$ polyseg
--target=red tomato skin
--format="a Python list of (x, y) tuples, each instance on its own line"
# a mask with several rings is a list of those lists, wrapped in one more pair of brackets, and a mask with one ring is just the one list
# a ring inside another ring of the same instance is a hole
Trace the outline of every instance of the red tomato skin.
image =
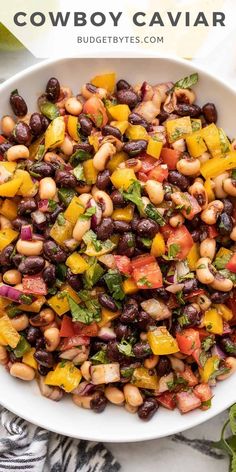
[(160, 165), (159, 165), (155, 167), (149, 172), (148, 173), (148, 179), (155, 180), (162, 183), (163, 181), (167, 179), (168, 175), (168, 171), (167, 167), (165, 168), (164, 168)]
[(74, 324), (72, 320), (69, 316), (65, 315), (64, 315), (62, 319), (62, 321), (60, 331), (60, 337), (73, 337), (75, 333), (74, 330), (73, 324)]
[(183, 192), (183, 194), (187, 196), (191, 210), (190, 212), (185, 211), (187, 210), (182, 210), (182, 213), (187, 220), (192, 220), (196, 214), (200, 213), (202, 209), (201, 208), (196, 199), (196, 198), (186, 192)]
[(4, 136), (0, 135), (0, 144), (4, 143), (5, 141), (6, 143), (6, 138)]
[(157, 164), (157, 160), (153, 157), (150, 156), (146, 154), (143, 154), (143, 155), (139, 157), (141, 161), (142, 165), (141, 169), (140, 171), (146, 174), (152, 170)]
[(195, 395), (203, 402), (209, 401), (213, 396), (211, 389), (207, 383), (202, 383), (195, 386), (194, 391)]
[(226, 265), (226, 269), (227, 269), (232, 272), (235, 273), (236, 273), (236, 254), (233, 254), (233, 255), (229, 261)]
[(158, 403), (159, 403), (164, 407), (170, 410), (174, 410), (176, 406), (175, 398), (175, 394), (170, 392), (165, 392), (158, 396), (157, 399)]
[(59, 348), (60, 348), (61, 351), (64, 351), (80, 345), (85, 345), (85, 346), (89, 345), (90, 341), (90, 338), (87, 336), (73, 335), (75, 336), (69, 337), (67, 338), (62, 341)]
[(143, 267), (143, 266), (151, 263), (156, 262), (156, 261), (155, 257), (150, 254), (143, 254), (131, 260), (131, 264), (132, 270), (136, 269), (137, 268)]
[(74, 334), (76, 335), (92, 337), (96, 337), (98, 334), (99, 328), (96, 322), (91, 323), (90, 325), (86, 325), (83, 323), (77, 322), (72, 323), (75, 325), (74, 328)]
[(180, 151), (177, 151), (173, 149), (167, 148), (162, 148), (161, 154), (160, 157), (163, 163), (166, 164), (167, 164), (169, 170), (174, 170), (176, 169), (176, 165), (180, 157), (181, 153)]
[(172, 228), (169, 224), (165, 224), (165, 225), (160, 227), (160, 231), (164, 238), (165, 242), (166, 242), (171, 235), (173, 235), (175, 231), (173, 227)]
[(227, 306), (231, 309), (233, 313), (233, 317), (229, 322), (230, 326), (236, 326), (236, 294), (234, 290), (234, 296), (231, 298), (230, 298), (225, 302)]
[[(83, 112), (90, 115), (91, 120), (93, 121), (98, 128), (102, 128), (106, 125), (108, 121), (108, 117), (103, 103), (102, 100), (95, 96), (88, 98), (84, 104), (83, 108)], [(100, 124), (101, 114), (102, 116), (102, 121)]]
[(198, 384), (198, 380), (196, 376), (193, 373), (190, 367), (186, 365), (185, 368), (184, 372), (181, 372), (180, 376), (186, 381), (189, 387), (193, 387), (197, 385)]
[(147, 182), (148, 178), (148, 175), (146, 173), (139, 171), (137, 174), (137, 176), (138, 180), (139, 180), (143, 182)]
[(190, 411), (200, 407), (201, 406), (201, 402), (200, 400), (194, 393), (190, 392), (178, 392), (176, 395), (177, 405), (181, 413), (186, 413)]
[[(132, 271), (133, 269), (132, 276), (139, 288), (144, 289), (160, 288), (163, 285), (162, 274), (159, 266), (154, 256), (149, 254), (147, 255), (143, 255), (139, 256), (131, 261)], [(145, 279), (143, 284), (140, 280)]]
[(31, 275), (33, 276), (24, 276), (22, 281), (23, 289), (24, 293), (27, 294), (44, 295), (48, 294), (47, 293), (47, 288), (45, 283), (42, 277), (35, 275)]
[(114, 255), (114, 257), (117, 269), (121, 272), (126, 275), (130, 275), (132, 270), (131, 263), (130, 259), (126, 256), (124, 256)]
[(188, 328), (176, 333), (176, 339), (178, 344), (179, 350), (180, 348), (181, 353), (188, 355), (192, 355), (194, 351), (200, 348), (201, 344), (200, 339), (199, 332), (192, 328)]
[(180, 228), (175, 229), (169, 237), (167, 241), (167, 243), (168, 249), (171, 244), (176, 244), (180, 246), (180, 250), (176, 256), (175, 258), (178, 260), (182, 260), (186, 258), (190, 250), (194, 243), (194, 242), (191, 235), (187, 229), (183, 224)]
[(208, 233), (208, 237), (212, 239), (216, 238), (219, 234), (219, 232), (217, 230), (215, 225), (209, 225), (207, 229)]

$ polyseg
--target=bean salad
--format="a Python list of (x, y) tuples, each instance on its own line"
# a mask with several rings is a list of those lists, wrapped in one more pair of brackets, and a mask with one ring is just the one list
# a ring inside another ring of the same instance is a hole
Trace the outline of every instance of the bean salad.
[(100, 413), (109, 403), (124, 407), (129, 413), (137, 413), (141, 420), (150, 420), (160, 406), (185, 413), (198, 408), (204, 410), (210, 408), (216, 384), (233, 374), (236, 368), (236, 143), (217, 124), (217, 111), (215, 103), (197, 104), (194, 86), (198, 81), (198, 74), (194, 73), (178, 81), (150, 85), (147, 81), (132, 86), (124, 79), (116, 80), (115, 72), (95, 76), (74, 94), (55, 77), (49, 78), (45, 90), (38, 99), (38, 111), (29, 114), (27, 103), (17, 89), (10, 94), (12, 113), (1, 118), (0, 160), (0, 362), (11, 375), (23, 381), (37, 381), (42, 395), (58, 402), (68, 393), (76, 405)]

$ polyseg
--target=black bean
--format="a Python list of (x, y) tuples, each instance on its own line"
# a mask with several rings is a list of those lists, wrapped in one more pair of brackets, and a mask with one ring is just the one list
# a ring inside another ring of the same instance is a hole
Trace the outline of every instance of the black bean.
[(105, 169), (105, 170), (98, 173), (96, 184), (97, 188), (98, 188), (101, 190), (106, 190), (109, 185), (111, 185), (110, 175), (110, 171), (107, 169)]
[(54, 77), (53, 77), (49, 79), (46, 86), (46, 92), (48, 100), (54, 103), (57, 101), (58, 101), (60, 94), (60, 85), (58, 79), (57, 79)]
[(152, 352), (149, 344), (144, 342), (137, 342), (133, 347), (133, 352), (136, 358), (141, 359), (143, 359), (149, 356)]
[(106, 351), (107, 347), (107, 344), (103, 341), (96, 339), (94, 339), (92, 344), (91, 345), (91, 352), (92, 354), (96, 354), (97, 352), (103, 350), (101, 351)]
[(108, 358), (111, 362), (122, 362), (122, 361), (124, 357), (119, 351), (117, 345), (118, 347), (118, 345), (117, 341), (113, 340), (108, 342), (107, 347), (106, 353)]
[(29, 198), (24, 200), (23, 201), (22, 199), (18, 205), (17, 213), (21, 216), (24, 215), (29, 215), (37, 209), (37, 206), (35, 201), (33, 198)]
[(42, 121), (43, 115), (37, 112), (36, 112), (32, 114), (30, 118), (29, 125), (33, 135), (36, 137), (38, 137), (44, 131), (43, 120)]
[(138, 305), (136, 300), (132, 298), (125, 303), (123, 309), (122, 314), (121, 314), (119, 319), (122, 323), (127, 324), (132, 323), (138, 319), (139, 314), (138, 309)]
[(202, 317), (201, 312), (196, 309), (193, 305), (189, 304), (190, 305), (185, 306), (183, 310), (183, 327), (191, 327), (198, 326), (200, 322)]
[(202, 111), (205, 119), (206, 119), (207, 123), (216, 123), (217, 121), (217, 111), (215, 105), (212, 103), (207, 103), (202, 107)]
[(58, 204), (56, 208), (52, 213), (48, 213), (47, 218), (47, 220), (50, 224), (55, 223), (56, 220), (59, 214), (63, 211), (63, 207), (59, 205)]
[(44, 376), (46, 376), (50, 370), (50, 368), (48, 368), (39, 364), (37, 370), (39, 374), (39, 375)]
[(3, 266), (10, 266), (11, 264), (11, 257), (13, 253), (14, 249), (14, 247), (12, 244), (7, 246), (0, 252), (0, 265)]
[(232, 232), (233, 228), (233, 222), (231, 217), (228, 213), (224, 212), (219, 215), (217, 222), (217, 226), (220, 234), (224, 236), (228, 235)]
[(100, 293), (98, 296), (99, 303), (105, 308), (113, 312), (115, 312), (117, 311), (117, 307), (112, 297), (107, 294), (103, 293)]
[(25, 123), (21, 121), (19, 121), (15, 126), (13, 133), (13, 135), (15, 139), (18, 144), (22, 144), (28, 146), (30, 143), (32, 137), (30, 127)]
[(114, 205), (115, 206), (122, 206), (126, 205), (126, 203), (120, 191), (118, 190), (114, 190), (110, 195), (111, 198)]
[(119, 221), (117, 220), (113, 222), (114, 232), (123, 233), (131, 230), (131, 224), (124, 221)]
[(23, 260), (24, 260), (24, 256), (20, 254), (14, 254), (16, 255), (12, 256), (12, 261), (14, 265), (18, 268), (18, 267)]
[(62, 170), (58, 170), (56, 171), (55, 180), (57, 184), (58, 185), (62, 187), (73, 188), (74, 188), (77, 186), (78, 182), (75, 176), (70, 172)]
[(132, 331), (130, 327), (126, 325), (119, 322), (114, 326), (114, 330), (117, 338), (120, 342), (123, 339), (130, 337), (132, 335)]
[(158, 363), (156, 367), (156, 371), (158, 376), (163, 377), (161, 376), (168, 375), (171, 371), (171, 363), (168, 357), (164, 356), (160, 356)]
[(40, 175), (42, 177), (49, 177), (54, 175), (55, 169), (54, 171), (54, 167), (52, 164), (45, 162), (42, 161), (34, 164), (30, 167), (30, 171)]
[(50, 287), (54, 285), (56, 281), (56, 269), (54, 265), (50, 264), (44, 269), (42, 275), (44, 280), (46, 284)]
[(98, 239), (102, 240), (102, 241), (107, 239), (110, 238), (113, 233), (113, 222), (112, 218), (110, 218), (106, 217), (108, 218), (103, 218), (101, 223), (95, 229)]
[(220, 345), (225, 352), (231, 356), (236, 357), (236, 344), (233, 340), (228, 337), (225, 337), (220, 339)]
[(45, 339), (42, 337), (41, 337), (37, 339), (35, 343), (35, 347), (37, 350), (40, 349), (44, 349), (45, 347)]
[(138, 125), (142, 126), (146, 129), (150, 128), (149, 127), (149, 123), (140, 115), (137, 113), (133, 112), (129, 115), (128, 119), (129, 123), (131, 123), (133, 125)]
[(132, 257), (134, 253), (135, 247), (135, 238), (133, 234), (134, 233), (128, 232), (123, 234), (122, 234), (119, 240), (117, 248), (117, 253), (121, 255), (125, 255), (128, 257)]
[(21, 274), (28, 275), (34, 275), (42, 271), (45, 265), (45, 261), (43, 257), (37, 256), (28, 256), (21, 261), (18, 267), (18, 270), (23, 273)]
[(10, 104), (15, 115), (19, 117), (22, 117), (26, 115), (28, 110), (26, 103), (22, 96), (19, 95), (17, 91), (15, 92), (17, 93), (13, 92), (11, 93), (10, 98)]
[(130, 140), (129, 142), (125, 143), (123, 147), (123, 151), (129, 154), (129, 156), (134, 157), (140, 154), (146, 150), (147, 146), (147, 141), (143, 140)]
[(103, 412), (107, 405), (107, 400), (103, 393), (99, 391), (97, 392), (95, 392), (90, 403), (90, 406), (93, 411), (97, 413), (99, 413)]
[(177, 171), (173, 170), (169, 172), (168, 178), (168, 182), (169, 182), (174, 185), (175, 185), (181, 189), (183, 191), (187, 190), (190, 184), (190, 182), (189, 178), (183, 175)]
[(27, 341), (29, 342), (31, 346), (35, 346), (36, 340), (42, 337), (42, 334), (39, 328), (32, 326), (30, 326), (27, 331), (26, 336)]
[(184, 282), (183, 293), (185, 294), (189, 294), (194, 291), (198, 289), (198, 283), (196, 279), (191, 279)]
[(94, 152), (94, 147), (90, 144), (87, 142), (82, 142), (73, 146), (73, 153), (80, 149), (91, 154)]
[(50, 261), (57, 264), (58, 263), (63, 263), (67, 259), (67, 255), (65, 251), (58, 246), (54, 241), (50, 240), (44, 242), (43, 247), (44, 256)]
[(135, 213), (131, 222), (131, 227), (134, 232), (136, 232), (138, 224), (140, 220), (140, 217), (136, 214)]
[[(169, 292), (165, 289), (162, 287), (155, 289), (151, 291), (153, 297), (156, 298), (160, 298), (164, 301), (168, 301), (170, 297), (170, 292)], [(146, 290), (145, 291), (146, 293)]]
[(231, 216), (233, 212), (233, 205), (231, 201), (228, 199), (226, 198), (221, 200), (224, 205), (224, 212)]
[(213, 303), (224, 303), (230, 296), (230, 292), (216, 291), (212, 292), (214, 293), (210, 293), (210, 298)]
[(157, 119), (158, 119), (160, 124), (161, 124), (165, 121), (166, 121), (169, 116), (169, 113), (167, 112), (163, 109), (162, 108), (158, 116), (157, 115)]
[(5, 143), (0, 144), (0, 156), (2, 156), (3, 157), (7, 150), (11, 148), (13, 145), (13, 144), (5, 142)]
[(93, 127), (93, 123), (91, 119), (83, 114), (80, 114), (78, 118), (78, 119), (80, 126), (81, 131), (84, 136), (89, 136), (91, 133)]
[(202, 110), (201, 109), (198, 105), (182, 103), (177, 103), (176, 107), (175, 108), (175, 113), (179, 116), (189, 116), (193, 118), (196, 118), (200, 116)]
[(138, 313), (138, 319), (137, 324), (139, 329), (143, 331), (145, 331), (151, 326), (155, 325), (155, 323), (153, 319), (152, 319), (148, 313), (143, 310)]
[(154, 221), (148, 218), (142, 218), (138, 223), (136, 229), (137, 234), (141, 237), (153, 239), (159, 230), (159, 225)]
[(195, 229), (198, 229), (200, 227), (201, 221), (200, 217), (197, 215), (195, 215), (193, 219), (190, 222), (191, 227)]
[(191, 235), (194, 242), (198, 242), (200, 239), (200, 237), (201, 233), (200, 235), (200, 230), (195, 230), (191, 232)]
[(39, 364), (45, 367), (49, 368), (53, 367), (54, 363), (55, 363), (54, 360), (53, 354), (44, 350), (40, 349), (34, 353), (34, 357)]
[(159, 406), (156, 399), (152, 397), (148, 397), (147, 399), (146, 397), (143, 403), (139, 408), (138, 411), (138, 415), (141, 420), (148, 421), (153, 417), (157, 410), (158, 410)]
[(67, 272), (66, 279), (69, 284), (75, 291), (79, 291), (81, 288), (81, 280), (79, 276), (80, 275), (73, 274), (68, 268)]
[(122, 139), (122, 135), (121, 131), (117, 128), (113, 126), (109, 125), (107, 125), (102, 128), (102, 135), (105, 136), (111, 135), (115, 137), (120, 140)]
[(42, 115), (42, 121), (43, 131), (45, 131), (48, 127), (50, 123), (50, 121), (46, 116)]
[(131, 88), (130, 84), (125, 80), (124, 79), (120, 79), (117, 83), (116, 85), (117, 91), (123, 90), (127, 90)]
[(116, 92), (118, 93), (116, 94), (118, 102), (119, 103), (128, 105), (130, 109), (132, 109), (136, 106), (139, 101), (139, 97), (138, 96), (132, 89), (128, 89), (128, 90), (123, 89)]

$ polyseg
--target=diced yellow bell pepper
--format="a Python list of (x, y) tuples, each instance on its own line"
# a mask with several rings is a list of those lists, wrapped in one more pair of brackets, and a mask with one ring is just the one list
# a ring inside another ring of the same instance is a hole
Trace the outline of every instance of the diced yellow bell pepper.
[(93, 163), (93, 159), (86, 160), (88, 161), (83, 162), (83, 166), (84, 174), (86, 181), (87, 184), (90, 185), (95, 184), (97, 179), (98, 171), (94, 166)]
[(97, 135), (90, 135), (88, 138), (89, 144), (91, 144), (94, 148), (95, 152), (97, 152), (99, 148), (99, 140)]
[(110, 244), (110, 242), (106, 244), (106, 242), (102, 245), (101, 249), (100, 249), (97, 251), (93, 243), (91, 242), (89, 242), (84, 253), (89, 256), (92, 257), (99, 257), (103, 255), (111, 253), (114, 248), (116, 247), (116, 243), (112, 240)]
[(57, 221), (55, 222), (50, 231), (50, 236), (60, 245), (64, 247), (64, 242), (72, 238), (73, 226), (73, 224), (69, 221), (65, 219), (65, 221), (63, 225), (59, 225)]
[(56, 118), (50, 123), (45, 133), (45, 146), (46, 150), (49, 149), (53, 149), (58, 147), (63, 143), (65, 136), (65, 124), (64, 117), (61, 116)]
[(198, 243), (194, 243), (189, 252), (187, 256), (187, 260), (188, 264), (190, 270), (193, 271), (196, 269), (197, 261), (199, 260), (200, 256), (199, 244)]
[(16, 169), (17, 165), (17, 164), (18, 163), (14, 162), (1, 161), (0, 164), (0, 168), (2, 167), (10, 173), (12, 173), (13, 174)]
[[(206, 179), (215, 177), (230, 169), (236, 168), (236, 151), (230, 151), (232, 152), (228, 153), (226, 157), (215, 157), (202, 164), (201, 167), (200, 171), (204, 178)], [(0, 188), (1, 190), (1, 185)]]
[(102, 307), (101, 314), (101, 319), (98, 323), (99, 327), (103, 327), (104, 326), (109, 322), (119, 317), (120, 316), (120, 312), (119, 311), (115, 312), (113, 312), (107, 309)]
[(232, 251), (226, 248), (222, 247), (221, 247), (216, 254), (215, 258), (221, 258), (225, 256), (227, 256), (231, 257), (232, 253)]
[(142, 388), (150, 390), (157, 390), (159, 385), (159, 380), (157, 376), (158, 375), (150, 375), (149, 370), (143, 367), (139, 367), (134, 370), (131, 381), (132, 384), (139, 388)]
[(199, 131), (202, 127), (202, 123), (200, 119), (191, 119), (192, 131), (192, 132)]
[(208, 202), (210, 202), (214, 200), (215, 198), (215, 196), (212, 185), (212, 182), (210, 178), (207, 178), (204, 183), (204, 187), (207, 194), (208, 200)]
[(17, 195), (20, 195), (24, 197), (29, 197), (34, 196), (37, 191), (38, 184), (34, 183), (30, 175), (27, 171), (19, 169), (15, 173), (15, 178), (22, 178), (22, 183), (20, 187), (17, 192)]
[(32, 347), (31, 349), (24, 354), (22, 359), (23, 363), (35, 369), (37, 369), (37, 363), (34, 357), (34, 356), (36, 349)]
[(225, 133), (223, 129), (222, 128), (218, 128), (219, 136), (220, 140), (221, 150), (222, 154), (225, 154), (233, 150), (232, 146)]
[(70, 310), (69, 303), (67, 298), (67, 294), (71, 296), (71, 297), (76, 303), (80, 303), (80, 299), (76, 292), (74, 291), (70, 285), (66, 284), (61, 287), (61, 291), (59, 292), (48, 300), (47, 301), (48, 305), (56, 312), (58, 316), (62, 316), (62, 315)]
[(163, 142), (157, 140), (152, 138), (150, 138), (148, 143), (147, 150), (146, 149), (147, 154), (157, 159), (159, 159), (163, 145)]
[(111, 180), (113, 185), (118, 189), (122, 189), (127, 190), (134, 180), (137, 180), (136, 176), (133, 170), (134, 169), (122, 168), (114, 171), (111, 176)]
[(112, 172), (116, 170), (121, 163), (126, 161), (128, 158), (126, 153), (122, 151), (118, 152), (112, 156), (107, 165), (107, 168)]
[(226, 321), (230, 321), (233, 317), (233, 313), (231, 309), (229, 308), (224, 304), (217, 304), (213, 305), (213, 309), (214, 307), (223, 318)]
[(107, 90), (108, 92), (113, 93), (114, 91), (116, 80), (116, 74), (114, 73), (105, 73), (107, 74), (98, 75), (91, 79), (91, 84), (99, 88), (103, 88)]
[(37, 313), (39, 313), (42, 307), (46, 301), (46, 299), (44, 296), (40, 296), (31, 304), (30, 305), (24, 304), (19, 305), (19, 309), (22, 311)]
[(128, 222), (132, 221), (134, 212), (133, 206), (129, 205), (123, 208), (118, 208), (114, 210), (112, 214), (112, 218), (117, 221), (123, 221)]
[(131, 140), (136, 140), (141, 139), (148, 140), (149, 138), (149, 136), (146, 130), (143, 126), (139, 125), (135, 125), (129, 124), (129, 125), (125, 133), (127, 138)]
[(125, 104), (121, 104), (117, 105), (109, 107), (109, 113), (112, 117), (114, 120), (121, 121), (128, 121), (128, 117), (131, 112), (130, 108)]
[(201, 134), (206, 144), (208, 149), (212, 156), (213, 157), (221, 157), (222, 155), (221, 147), (220, 138), (219, 132), (217, 126), (213, 123), (209, 125), (202, 129)]
[(14, 201), (9, 199), (5, 199), (2, 204), (0, 208), (0, 214), (4, 216), (10, 220), (14, 220), (17, 216), (17, 203)]
[(5, 228), (7, 229), (0, 230), (0, 251), (1, 251), (13, 241), (17, 238), (18, 234), (19, 233), (10, 228)]
[(13, 326), (10, 319), (6, 314), (2, 314), (0, 318), (0, 344), (4, 345), (8, 345), (12, 348), (16, 347), (20, 339), (20, 335), (19, 334)]
[(207, 151), (207, 148), (203, 139), (201, 135), (201, 131), (196, 131), (198, 132), (193, 133), (186, 137), (186, 142), (189, 154), (194, 158), (196, 158), (200, 156), (205, 152)]
[(74, 196), (71, 201), (64, 213), (64, 217), (74, 225), (75, 225), (79, 216), (83, 214), (85, 209), (79, 198), (80, 197)]
[(29, 158), (30, 160), (34, 160), (36, 156), (37, 155), (39, 150), (39, 146), (43, 144), (43, 142), (44, 136), (41, 135), (40, 137), (35, 140), (31, 145), (30, 143), (29, 150)]
[(82, 375), (79, 369), (70, 361), (64, 360), (58, 363), (55, 369), (47, 374), (45, 378), (45, 384), (48, 385), (56, 386), (60, 387), (68, 393), (74, 390), (79, 384), (81, 380)]
[(124, 293), (128, 295), (132, 294), (137, 293), (139, 289), (135, 282), (132, 278), (129, 278), (125, 280), (124, 281), (122, 285), (122, 286)]
[(165, 326), (160, 326), (151, 331), (150, 330), (147, 334), (147, 339), (150, 346), (154, 355), (166, 355), (178, 352), (179, 350), (177, 342), (171, 335)]
[(222, 335), (223, 333), (223, 321), (222, 317), (219, 313), (215, 308), (210, 308), (205, 312), (203, 320), (203, 323), (207, 330), (208, 331), (215, 334)]
[(151, 254), (155, 257), (159, 257), (165, 254), (166, 248), (164, 239), (161, 233), (157, 233), (154, 238), (152, 242), (151, 250)]
[(10, 304), (12, 303), (11, 301), (1, 296), (0, 297), (0, 314), (5, 312), (5, 308)]
[(124, 134), (129, 125), (129, 122), (127, 121), (113, 121), (109, 124), (112, 126), (116, 128), (120, 131), (122, 135)]
[(7, 182), (0, 185), (0, 197), (14, 197), (18, 191), (22, 183), (22, 177), (17, 177), (19, 178), (14, 178), (11, 180)]
[(219, 359), (217, 356), (213, 356), (207, 359), (203, 368), (199, 368), (201, 379), (202, 382), (207, 383), (209, 380), (211, 376), (217, 369), (219, 363)]
[(191, 121), (189, 116), (185, 116), (187, 117), (183, 117), (172, 120), (166, 121), (166, 123), (165, 124), (169, 142), (172, 143), (180, 139), (185, 137), (187, 134), (192, 133), (192, 128)]
[(73, 274), (81, 274), (87, 270), (89, 266), (89, 265), (81, 255), (76, 252), (74, 252), (68, 257), (66, 261), (66, 265), (69, 267)]
[(67, 125), (67, 129), (69, 134), (72, 139), (78, 142), (80, 142), (80, 136), (78, 130), (78, 125), (79, 125), (78, 121), (78, 117), (76, 116), (69, 115), (68, 118)]

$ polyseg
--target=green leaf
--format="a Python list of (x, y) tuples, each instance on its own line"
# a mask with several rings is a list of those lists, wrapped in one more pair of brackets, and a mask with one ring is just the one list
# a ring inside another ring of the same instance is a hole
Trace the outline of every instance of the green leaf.
[(187, 386), (187, 381), (185, 379), (180, 376), (176, 378), (173, 381), (167, 382), (167, 386), (169, 391), (173, 391), (177, 386), (182, 385), (183, 387)]
[(216, 257), (216, 258), (213, 264), (217, 270), (221, 270), (225, 268), (227, 263), (228, 263), (231, 258), (231, 254), (229, 252), (221, 257)]
[(54, 212), (57, 207), (57, 202), (53, 200), (49, 200), (48, 203), (48, 209), (50, 212)]
[(61, 263), (56, 266), (56, 275), (59, 280), (64, 281), (66, 278), (67, 270), (67, 266), (65, 264)]
[(135, 357), (134, 352), (133, 354), (133, 349), (132, 344), (127, 341), (124, 339), (123, 338), (121, 342), (117, 344), (117, 347), (120, 353), (128, 357)]
[(224, 270), (219, 270), (219, 274), (223, 276), (225, 278), (227, 278), (231, 280), (235, 285), (236, 283), (236, 273), (234, 273), (226, 269), (222, 269)]
[(236, 435), (236, 404), (235, 404), (230, 408), (229, 417), (230, 425), (232, 433), (235, 435)]
[(99, 111), (96, 117), (96, 127), (100, 128), (103, 122), (103, 114), (100, 112)]
[(60, 213), (57, 218), (57, 220), (56, 220), (58, 225), (60, 226), (64, 226), (66, 222), (66, 220), (63, 213)]
[(130, 201), (136, 205), (140, 213), (141, 212), (143, 211), (144, 205), (142, 201), (141, 194), (141, 187), (142, 189), (140, 182), (136, 180), (134, 180), (132, 184), (129, 187), (127, 191), (122, 191), (122, 196), (123, 194), (124, 199)]
[(171, 90), (172, 91), (177, 88), (181, 88), (186, 89), (190, 88), (198, 82), (198, 73), (194, 73), (190, 75), (185, 77), (184, 78), (177, 81), (174, 85)]
[(141, 277), (137, 282), (137, 285), (140, 286), (145, 286), (149, 288), (153, 287), (152, 286), (152, 283), (148, 281), (147, 277), (143, 276), (145, 277)]
[(35, 160), (37, 161), (41, 161), (43, 158), (45, 151), (45, 146), (41, 144), (38, 146), (38, 150), (35, 156)]
[(91, 324), (94, 320), (99, 318), (98, 315), (99, 304), (96, 300), (92, 300), (89, 302), (89, 306), (83, 307), (82, 307), (75, 302), (70, 295), (67, 294), (67, 296), (73, 321), (77, 321), (81, 322), (85, 324)]
[(104, 270), (97, 261), (96, 257), (91, 257), (88, 259), (89, 267), (85, 272), (83, 276), (84, 288), (87, 289), (91, 289), (98, 281), (102, 276), (104, 274)]
[(97, 252), (101, 250), (102, 248), (103, 247), (101, 242), (97, 239), (97, 235), (96, 234), (93, 230), (88, 230), (84, 235), (82, 239), (87, 246), (90, 243), (92, 243), (94, 247)]
[(153, 204), (151, 204), (151, 203), (147, 205), (145, 209), (145, 212), (147, 216), (156, 222), (161, 226), (164, 226), (166, 223), (165, 219), (163, 217)]
[(140, 237), (141, 241), (145, 247), (150, 248), (152, 244), (152, 240), (148, 238), (141, 238)]
[(73, 173), (74, 175), (78, 181), (83, 181), (84, 183), (86, 179), (85, 178), (83, 166), (82, 164), (79, 164), (74, 168)]
[(91, 357), (90, 358), (90, 362), (91, 360), (92, 364), (105, 364), (109, 363), (109, 358), (108, 360), (106, 352), (105, 350), (101, 350), (96, 353), (96, 354)]
[(74, 167), (75, 167), (79, 164), (78, 163), (91, 159), (92, 157), (91, 153), (88, 152), (82, 149), (78, 149), (72, 154), (69, 160), (69, 163)]
[(175, 293), (178, 303), (181, 305), (185, 305), (184, 295), (183, 294), (183, 290), (179, 290), (181, 291), (176, 292), (176, 295)]
[(14, 355), (18, 358), (20, 358), (27, 352), (31, 349), (31, 346), (28, 342), (24, 337), (25, 336), (21, 336), (19, 341), (16, 347), (13, 351)]
[(107, 273), (104, 275), (104, 279), (108, 288), (108, 289), (112, 296), (115, 300), (123, 300), (125, 296), (125, 294), (122, 287), (122, 277), (119, 271), (115, 270), (109, 269)]
[(201, 345), (202, 349), (206, 352), (210, 350), (209, 349), (215, 344), (215, 341), (214, 336), (210, 335), (211, 336), (208, 336), (202, 340)]
[(181, 249), (179, 244), (172, 243), (174, 244), (170, 244), (170, 246), (168, 248), (168, 254), (167, 258), (170, 260), (175, 259), (175, 258), (180, 251)]
[(72, 199), (76, 194), (76, 192), (74, 189), (68, 188), (61, 188), (58, 190), (58, 194), (59, 200), (67, 206), (68, 206)]
[[(229, 471), (232, 472), (236, 472), (236, 416), (236, 404), (235, 404), (231, 406), (229, 413), (229, 418), (225, 423), (222, 429), (221, 436), (220, 440), (216, 442), (212, 442), (212, 447), (215, 448), (219, 449), (223, 451), (229, 456), (230, 462), (230, 467)], [(225, 436), (226, 431), (228, 427), (229, 425), (233, 434), (227, 438)]]
[(94, 206), (95, 207), (91, 207), (86, 210), (84, 214), (80, 215), (79, 219), (82, 220), (87, 220), (91, 218), (91, 216), (93, 216), (96, 212), (96, 207)]
[(39, 106), (40, 112), (50, 120), (53, 120), (61, 115), (60, 114), (58, 107), (55, 104), (50, 102), (51, 101), (45, 101), (41, 103), (40, 104), (40, 99), (39, 102)]

